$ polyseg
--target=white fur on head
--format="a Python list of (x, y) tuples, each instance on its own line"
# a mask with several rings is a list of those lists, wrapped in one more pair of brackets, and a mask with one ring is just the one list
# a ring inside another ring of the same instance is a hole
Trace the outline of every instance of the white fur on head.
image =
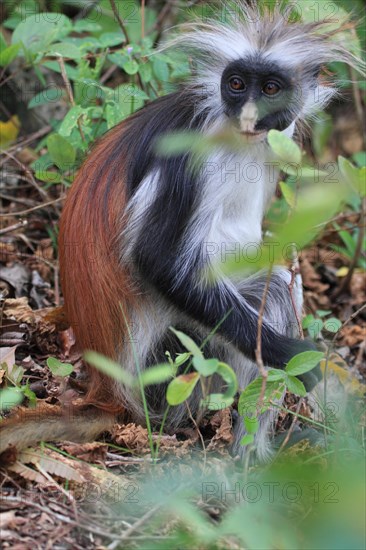
[(191, 80), (192, 89), (198, 94), (208, 98), (198, 105), (199, 112), (208, 109), (208, 122), (219, 118), (222, 113), (220, 90), (221, 76), (226, 66), (232, 61), (258, 55), (263, 59), (274, 62), (296, 74), (303, 100), (303, 108), (298, 118), (303, 118), (322, 109), (329, 102), (336, 90), (335, 85), (330, 83), (324, 84), (313, 76), (320, 67), (326, 63), (338, 61), (344, 62), (364, 74), (366, 64), (345, 48), (337, 38), (337, 34), (329, 31), (329, 19), (313, 23), (289, 22), (288, 11), (283, 11), (279, 5), (272, 11), (249, 5), (242, 0), (236, 0), (234, 12), (231, 8), (232, 4), (223, 2), (223, 6), (227, 5), (224, 20), (195, 21), (182, 27), (180, 36), (172, 40), (167, 46), (178, 46), (186, 50), (195, 64), (194, 74)]

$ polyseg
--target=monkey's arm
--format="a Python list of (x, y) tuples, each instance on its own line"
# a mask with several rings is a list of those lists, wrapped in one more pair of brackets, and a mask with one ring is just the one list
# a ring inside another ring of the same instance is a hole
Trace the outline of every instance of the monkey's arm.
[[(254, 360), (257, 342), (258, 324), (258, 313), (230, 283), (223, 280), (217, 281), (211, 284), (205, 284), (198, 282), (200, 268), (198, 262), (185, 270), (185, 277), (180, 277), (174, 259), (174, 252), (170, 255), (168, 250), (164, 248), (165, 239), (162, 235), (160, 239), (161, 246), (152, 246), (147, 238), (140, 241), (136, 255), (136, 260), (139, 271), (164, 295), (181, 310), (197, 321), (211, 329), (218, 326), (218, 333), (238, 348), (243, 354)], [(262, 326), (262, 355), (264, 363), (270, 366), (283, 368), (294, 355), (300, 352), (317, 349), (312, 342), (289, 338), (279, 333), (264, 320)], [(152, 234), (145, 230), (145, 234)]]

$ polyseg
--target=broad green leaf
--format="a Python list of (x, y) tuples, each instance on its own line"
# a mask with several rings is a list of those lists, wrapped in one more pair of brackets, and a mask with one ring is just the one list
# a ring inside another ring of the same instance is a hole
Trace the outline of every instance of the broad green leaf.
[(19, 388), (6, 388), (4, 389), (0, 389), (0, 410), (8, 410), (14, 407), (22, 402), (24, 396), (22, 390)]
[(56, 55), (65, 58), (69, 58), (75, 60), (81, 59), (83, 52), (73, 44), (65, 42), (54, 44), (47, 48), (46, 56), (52, 56)]
[(84, 32), (97, 32), (103, 29), (102, 28), (98, 23), (90, 22), (86, 19), (82, 19), (77, 21), (73, 24), (73, 29), (74, 31), (79, 33)]
[(300, 380), (294, 376), (293, 376), (288, 375), (287, 378), (286, 383), (288, 391), (289, 391), (294, 394), (299, 396), (304, 397), (307, 393), (304, 385), (301, 380)]
[(320, 361), (324, 356), (324, 352), (310, 351), (306, 351), (296, 355), (290, 360), (286, 366), (285, 371), (288, 375), (297, 376), (307, 372), (313, 369)]
[[(262, 378), (260, 376), (247, 386), (240, 396), (238, 404), (238, 411), (240, 415), (244, 417), (251, 416), (256, 410), (261, 393), (262, 385)], [(267, 410), (271, 406), (271, 402), (281, 398), (284, 390), (284, 380), (267, 381), (267, 382), (264, 394), (261, 413)]]
[(124, 36), (121, 31), (117, 31), (119, 32), (107, 32), (102, 34), (98, 37), (99, 41), (104, 48), (111, 47), (115, 46), (122, 43), (124, 40)]
[(133, 75), (137, 73), (139, 69), (139, 66), (135, 59), (129, 59), (123, 63), (123, 68), (125, 72), (129, 75)]
[(41, 181), (48, 183), (55, 183), (53, 184), (59, 183), (63, 180), (62, 179), (59, 173), (51, 171), (43, 170), (45, 171), (36, 171), (35, 173), (35, 177)]
[(174, 406), (178, 405), (182, 403), (188, 399), (192, 393), (199, 379), (199, 374), (195, 372), (187, 374), (181, 375), (173, 379), (169, 384), (167, 389), (166, 398), (169, 405)]
[(276, 130), (270, 130), (268, 134), (268, 141), (272, 149), (282, 162), (287, 163), (294, 163), (300, 166), (302, 158), (301, 151), (298, 145), (291, 139), (283, 134), (283, 133)]
[(77, 128), (77, 122), (80, 117), (88, 112), (88, 109), (85, 109), (78, 105), (74, 106), (76, 107), (72, 107), (65, 117), (58, 131), (61, 136), (68, 137), (71, 133), (74, 128)]
[(61, 88), (54, 87), (52, 88), (43, 90), (37, 94), (32, 98), (28, 104), (28, 108), (31, 109), (48, 103), (60, 101), (61, 98), (65, 96), (65, 91)]
[(143, 371), (140, 376), (138, 381), (136, 381), (136, 384), (142, 383), (144, 387), (145, 386), (155, 384), (159, 384), (171, 379), (176, 373), (176, 367), (167, 363), (163, 364), (155, 365)]
[(294, 191), (288, 184), (282, 181), (279, 184), (280, 188), (285, 199), (287, 203), (290, 207), (294, 208), (296, 203), (296, 199)]
[(191, 352), (194, 357), (199, 357), (203, 359), (203, 354), (199, 347), (197, 345), (191, 338), (181, 331), (178, 331), (171, 327), (170, 328), (170, 329), (177, 337), (183, 346), (190, 352)]
[(332, 318), (327, 319), (324, 324), (324, 328), (329, 332), (336, 333), (341, 328), (342, 324), (340, 320), (336, 318), (332, 317)]
[(71, 168), (74, 165), (76, 157), (76, 152), (74, 148), (68, 140), (58, 134), (51, 134), (47, 139), (47, 144), (48, 150), (52, 160), (60, 170), (64, 171)]
[(205, 359), (204, 357), (198, 356), (194, 356), (192, 362), (194, 367), (201, 375), (206, 377), (211, 375), (215, 373), (217, 370), (219, 363), (220, 362), (216, 359)]
[(120, 364), (96, 352), (92, 351), (88, 351), (84, 353), (84, 359), (93, 366), (108, 376), (119, 382), (131, 388), (134, 384), (134, 379), (132, 375), (128, 372), (122, 368)]
[(51, 371), (53, 375), (58, 376), (64, 377), (68, 376), (73, 372), (74, 368), (72, 364), (64, 363), (63, 363), (56, 358), (50, 356), (47, 360), (47, 365)]
[(234, 398), (226, 395), (222, 393), (217, 393), (213, 394), (209, 394), (206, 398), (201, 400), (201, 406), (206, 408), (210, 410), (216, 411), (224, 409), (232, 405), (234, 401)]
[(12, 44), (22, 42), (27, 50), (33, 54), (39, 54), (45, 52), (50, 44), (66, 36), (72, 30), (72, 25), (68, 17), (60, 13), (52, 13), (44, 12), (30, 15), (20, 22), (14, 31), (12, 37)]
[(240, 445), (245, 446), (253, 443), (254, 441), (254, 435), (252, 434), (247, 434), (241, 439), (240, 444)]
[(255, 416), (249, 417), (251, 416), (247, 416), (243, 418), (244, 425), (248, 434), (253, 434), (257, 433), (259, 426), (259, 422), (257, 417)]
[(359, 168), (355, 166), (349, 161), (340, 155), (338, 158), (338, 163), (341, 174), (346, 182), (354, 188), (356, 192), (360, 194), (362, 197), (366, 196), (366, 167)]
[(11, 63), (14, 60), (18, 53), (21, 47), (21, 43), (15, 43), (2, 50), (0, 53), (0, 66), (5, 67)]
[(167, 64), (164, 60), (159, 57), (154, 57), (153, 60), (153, 71), (157, 79), (161, 82), (168, 82), (169, 78), (169, 69)]
[(150, 82), (152, 77), (152, 66), (150, 62), (146, 62), (139, 65), (139, 73), (143, 82), (146, 83)]
[(288, 377), (287, 376), (282, 369), (271, 369), (266, 373), (268, 374), (267, 379), (269, 381), (284, 380)]

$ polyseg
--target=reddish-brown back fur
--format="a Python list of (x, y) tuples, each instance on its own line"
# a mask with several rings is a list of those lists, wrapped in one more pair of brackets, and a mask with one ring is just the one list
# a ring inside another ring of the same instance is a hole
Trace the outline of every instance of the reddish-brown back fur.
[[(62, 287), (67, 317), (74, 330), (78, 346), (82, 350), (94, 350), (115, 359), (127, 333), (126, 318), (135, 300), (132, 282), (127, 272), (119, 264), (118, 238), (123, 226), (123, 216), (126, 203), (125, 184), (125, 158), (116, 158), (113, 153), (127, 125), (122, 123), (103, 137), (97, 144), (79, 171), (67, 198), (61, 220), (59, 242), (59, 255)], [(105, 410), (118, 408), (113, 400), (112, 380), (89, 366), (89, 391), (86, 401)]]

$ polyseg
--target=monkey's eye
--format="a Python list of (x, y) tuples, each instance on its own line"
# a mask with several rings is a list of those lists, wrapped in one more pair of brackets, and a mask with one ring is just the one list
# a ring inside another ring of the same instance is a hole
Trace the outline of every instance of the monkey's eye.
[(232, 91), (234, 92), (238, 92), (245, 91), (246, 87), (244, 81), (240, 78), (235, 76), (235, 77), (230, 78), (229, 82), (229, 86)]
[(263, 87), (262, 89), (263, 93), (269, 96), (273, 96), (277, 94), (281, 91), (281, 87), (277, 82), (273, 81), (268, 81)]

